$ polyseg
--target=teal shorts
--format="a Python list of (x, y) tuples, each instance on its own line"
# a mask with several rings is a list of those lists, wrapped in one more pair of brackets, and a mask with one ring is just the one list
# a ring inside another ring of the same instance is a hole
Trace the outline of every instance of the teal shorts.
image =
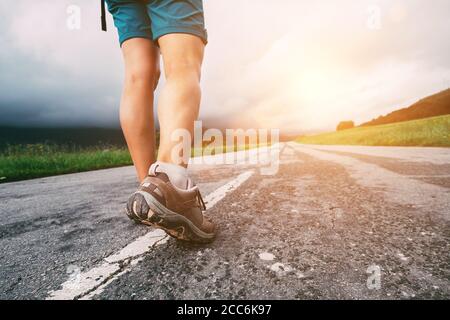
[(133, 38), (146, 38), (156, 42), (163, 35), (174, 33), (182, 33), (191, 34), (200, 37), (206, 45), (207, 41), (207, 34), (204, 21), (203, 0), (106, 0), (109, 12), (113, 15), (115, 25), (118, 30), (119, 36), (119, 41), (121, 46), (126, 40)]

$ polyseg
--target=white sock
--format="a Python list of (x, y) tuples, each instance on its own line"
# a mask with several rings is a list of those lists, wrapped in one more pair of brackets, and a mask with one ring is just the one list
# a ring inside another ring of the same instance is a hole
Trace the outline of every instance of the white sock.
[(181, 189), (185, 190), (192, 187), (192, 181), (188, 175), (187, 169), (181, 166), (173, 164), (161, 162), (155, 162), (150, 168), (150, 173), (154, 172), (155, 173), (159, 172), (167, 174), (170, 181), (173, 185)]

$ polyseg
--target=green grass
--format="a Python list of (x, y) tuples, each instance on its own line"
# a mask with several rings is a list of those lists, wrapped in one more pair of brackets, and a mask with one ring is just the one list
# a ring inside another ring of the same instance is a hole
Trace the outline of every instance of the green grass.
[[(126, 148), (111, 147), (102, 147), (80, 148), (46, 144), (28, 144), (26, 145), (10, 145), (0, 153), (0, 183), (71, 173), (81, 172), (101, 169), (132, 165), (132, 161), (129, 153)], [(258, 147), (258, 145), (247, 145), (229, 148), (225, 147), (216, 149), (214, 154), (245, 150)], [(196, 149), (192, 149), (192, 156), (202, 156), (202, 150)], [(203, 151), (206, 151), (208, 147), (204, 147)]]
[(310, 144), (343, 145), (389, 146), (417, 146), (440, 147), (450, 147), (450, 115), (442, 116), (377, 126), (366, 127), (362, 127), (336, 132), (322, 134), (311, 136), (305, 136), (299, 137), (296, 141), (301, 143)]
[(84, 149), (77, 148), (43, 144), (34, 144), (30, 145), (22, 145), (8, 146), (0, 155), (0, 182), (5, 182), (29, 179), (62, 174), (80, 172), (99, 169), (130, 165), (132, 164), (131, 157), (126, 149), (114, 147), (109, 148), (105, 147), (101, 148), (100, 147)]

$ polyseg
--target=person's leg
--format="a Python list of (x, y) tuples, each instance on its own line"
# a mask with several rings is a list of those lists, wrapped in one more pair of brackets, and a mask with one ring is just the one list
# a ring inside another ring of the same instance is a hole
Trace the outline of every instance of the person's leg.
[(171, 152), (178, 142), (171, 139), (171, 133), (178, 129), (184, 129), (193, 133), (194, 122), (198, 115), (200, 100), (200, 71), (205, 43), (197, 36), (186, 34), (169, 34), (161, 37), (159, 43), (164, 62), (166, 82), (159, 99), (158, 110), (161, 131), (160, 148), (158, 154), (158, 161), (150, 167), (149, 173), (135, 194), (130, 197), (127, 204), (127, 214), (133, 220), (165, 230), (170, 235), (181, 240), (204, 243), (213, 241), (216, 235), (216, 225), (203, 215), (206, 206), (195, 183), (188, 176), (186, 169), (187, 161), (180, 163), (172, 158)]
[(152, 26), (153, 40), (158, 42), (164, 60), (166, 83), (159, 98), (158, 109), (161, 133), (158, 161), (151, 166), (147, 176), (133, 195), (128, 199), (126, 212), (129, 218), (141, 223), (163, 229), (169, 234), (177, 239), (204, 243), (212, 241), (216, 234), (216, 225), (202, 214), (206, 207), (198, 188), (188, 175), (186, 169), (188, 157), (181, 162), (172, 158), (172, 150), (178, 145), (178, 141), (172, 141), (172, 133), (178, 129), (184, 129), (193, 134), (194, 121), (197, 119), (200, 101), (200, 72), (203, 56), (204, 46), (207, 41), (207, 36), (204, 24), (202, 0), (163, 0), (148, 2), (147, 7)]
[(140, 182), (148, 175), (149, 168), (155, 160), (155, 135), (153, 111), (154, 90), (157, 85), (159, 77), (159, 50), (152, 40), (142, 38), (133, 38), (124, 42), (122, 46), (122, 50), (125, 63), (125, 81), (120, 110), (120, 119), (123, 132)]
[(185, 129), (189, 131), (193, 137), (194, 122), (198, 116), (201, 96), (200, 83), (201, 68), (203, 57), (205, 44), (199, 37), (189, 34), (176, 33), (165, 35), (159, 38), (158, 41), (163, 59), (166, 81), (165, 85), (160, 94), (158, 104), (158, 114), (160, 126), (160, 145), (158, 155), (158, 161), (165, 163), (170, 163), (187, 167), (187, 160), (181, 163), (177, 163), (176, 159), (172, 159), (172, 150), (180, 142), (172, 141), (172, 133), (178, 129)]

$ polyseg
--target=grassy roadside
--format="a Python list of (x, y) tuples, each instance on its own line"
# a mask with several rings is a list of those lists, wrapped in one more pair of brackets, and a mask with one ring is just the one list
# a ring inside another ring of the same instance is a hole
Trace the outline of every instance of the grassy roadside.
[(10, 146), (0, 154), (0, 182), (6, 182), (22, 180), (56, 175), (123, 166), (132, 164), (131, 158), (127, 150), (115, 147), (107, 148), (94, 147), (85, 149), (73, 148), (55, 145), (39, 144), (23, 145)]
[[(124, 166), (132, 165), (132, 161), (129, 153), (126, 148), (112, 147), (101, 147), (81, 148), (67, 147), (58, 145), (40, 144), (29, 144), (27, 145), (18, 145), (10, 146), (0, 153), (0, 183), (16, 181), (63, 174), (80, 172)], [(220, 154), (229, 152), (240, 151), (260, 147), (260, 145), (244, 145), (236, 147), (230, 147), (218, 148), (213, 153), (211, 148), (206, 147), (202, 149), (192, 149), (192, 157), (199, 156), (203, 154)]]
[(310, 144), (343, 145), (389, 146), (416, 146), (439, 147), (450, 147), (450, 115), (442, 116), (378, 126), (362, 127), (347, 130), (316, 135), (299, 137), (296, 141), (301, 143)]

